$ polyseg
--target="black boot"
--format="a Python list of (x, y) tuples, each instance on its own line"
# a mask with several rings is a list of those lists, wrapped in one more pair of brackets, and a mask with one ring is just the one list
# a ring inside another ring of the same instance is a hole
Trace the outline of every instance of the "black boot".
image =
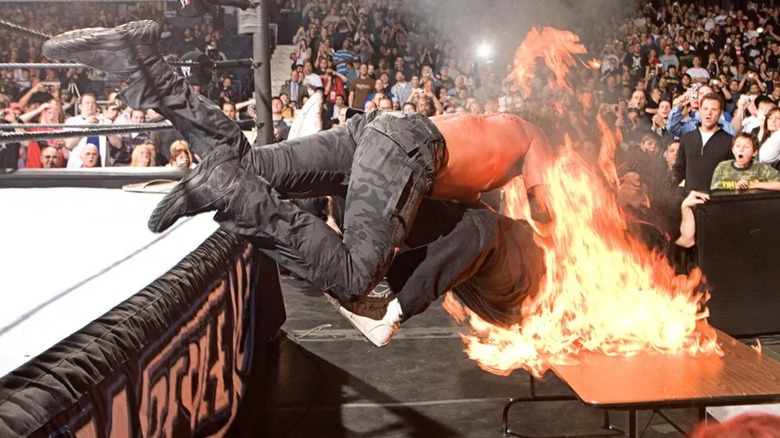
[(159, 48), (159, 26), (152, 20), (142, 20), (128, 23), (112, 28), (89, 28), (70, 31), (54, 37), (43, 44), (43, 53), (48, 59), (76, 61), (117, 77), (122, 80), (128, 80), (131, 74), (142, 70), (144, 66), (162, 59)]
[(207, 156), (188, 176), (183, 179), (160, 201), (150, 217), (148, 224), (150, 230), (157, 233), (164, 231), (181, 217), (194, 215), (205, 211), (223, 210), (227, 205), (228, 200), (236, 189), (241, 180), (241, 176), (245, 171), (240, 165), (238, 152), (231, 148), (222, 147)]

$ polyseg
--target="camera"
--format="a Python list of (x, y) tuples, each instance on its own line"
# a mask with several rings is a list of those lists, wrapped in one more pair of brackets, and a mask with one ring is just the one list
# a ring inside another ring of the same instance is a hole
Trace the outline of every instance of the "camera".
[(212, 61), (218, 61), (219, 59), (219, 53), (218, 49), (214, 48), (206, 48), (206, 54), (208, 58)]
[(53, 88), (59, 88), (61, 84), (60, 83), (59, 81), (42, 81), (41, 84), (45, 85), (46, 90), (50, 92)]

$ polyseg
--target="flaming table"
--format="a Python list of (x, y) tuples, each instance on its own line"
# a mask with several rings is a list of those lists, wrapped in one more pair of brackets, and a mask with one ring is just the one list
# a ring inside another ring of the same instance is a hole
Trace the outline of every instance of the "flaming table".
[[(593, 353), (582, 353), (575, 358), (578, 363), (573, 365), (551, 365), (551, 369), (573, 392), (574, 396), (536, 396), (533, 385), (531, 397), (512, 398), (505, 406), (502, 421), (502, 432), (508, 433), (508, 413), (511, 406), (520, 402), (578, 400), (587, 405), (606, 410), (623, 410), (629, 413), (629, 437), (638, 437), (637, 411), (652, 410), (681, 432), (686, 433), (662, 413), (661, 409), (697, 407), (701, 421), (705, 418), (705, 409), (712, 406), (747, 405), (767, 403), (780, 401), (780, 363), (741, 343), (722, 332), (718, 331), (718, 338), (725, 354), (721, 357), (694, 358), (684, 355), (643, 354), (632, 357), (607, 356)], [(605, 413), (605, 427), (610, 427), (608, 417)]]

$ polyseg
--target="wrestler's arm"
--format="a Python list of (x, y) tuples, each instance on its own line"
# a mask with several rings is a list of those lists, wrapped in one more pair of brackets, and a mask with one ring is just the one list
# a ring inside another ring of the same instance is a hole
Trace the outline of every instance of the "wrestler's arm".
[(536, 126), (527, 122), (523, 122), (528, 142), (527, 150), (524, 158), (522, 171), (527, 191), (532, 218), (539, 224), (551, 223), (552, 213), (549, 203), (549, 194), (544, 183), (543, 173), (552, 160), (552, 149), (546, 135)]
[(543, 183), (543, 172), (552, 160), (552, 149), (546, 136), (539, 128), (532, 124), (527, 122), (522, 122), (527, 139), (527, 150), (524, 157), (523, 164), (522, 173), (524, 177), (525, 184), (528, 189)]
[(695, 245), (695, 230), (696, 226), (693, 208), (697, 205), (704, 204), (709, 198), (709, 194), (693, 191), (692, 190), (682, 203), (681, 205), (682, 219), (680, 227), (680, 231), (681, 235), (675, 243), (679, 246), (686, 248), (689, 248)]

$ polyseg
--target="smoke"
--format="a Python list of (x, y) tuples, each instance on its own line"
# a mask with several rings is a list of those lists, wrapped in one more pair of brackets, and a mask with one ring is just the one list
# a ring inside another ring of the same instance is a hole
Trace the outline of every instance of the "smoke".
[(430, 26), (436, 33), (450, 40), (455, 48), (454, 56), (464, 59), (476, 56), (477, 47), (484, 44), (492, 47), (492, 58), (496, 63), (505, 64), (510, 61), (515, 50), (532, 27), (552, 26), (561, 29), (570, 30), (579, 35), (584, 43), (595, 42), (604, 38), (615, 30), (614, 20), (621, 20), (636, 10), (632, 2), (623, 0), (451, 0), (445, 2), (438, 0), (420, 0), (411, 2), (414, 13)]

